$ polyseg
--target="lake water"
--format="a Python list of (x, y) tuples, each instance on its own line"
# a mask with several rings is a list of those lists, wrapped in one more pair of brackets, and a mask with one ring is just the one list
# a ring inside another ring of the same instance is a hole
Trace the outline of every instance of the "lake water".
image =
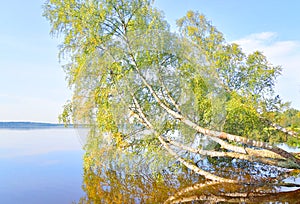
[[(56, 203), (60, 204), (77, 203), (165, 203), (174, 203), (197, 200), (201, 203), (207, 202), (214, 203), (218, 202), (225, 203), (300, 203), (300, 192), (299, 187), (281, 187), (267, 186), (232, 185), (216, 183), (208, 183), (208, 185), (203, 185), (204, 180), (195, 174), (185, 173), (181, 175), (167, 175), (162, 179), (154, 180), (146, 174), (128, 175), (118, 171), (118, 169), (104, 169), (100, 162), (98, 167), (88, 168), (83, 169), (84, 163), (90, 160), (83, 160), (83, 152), (81, 143), (86, 141), (84, 137), (85, 131), (69, 128), (70, 129), (59, 128), (55, 129), (0, 129), (0, 203), (11, 204), (49, 204)], [(299, 172), (296, 176), (285, 179), (285, 182), (300, 184)], [(100, 158), (96, 155), (102, 150), (95, 150), (93, 158), (100, 161)]]
[(67, 129), (59, 128), (57, 129), (32, 129), (28, 130), (12, 129), (0, 129), (0, 203), (13, 204), (35, 204), (71, 203), (80, 199), (84, 194), (81, 187), (82, 183), (82, 158), (83, 152), (75, 129)]

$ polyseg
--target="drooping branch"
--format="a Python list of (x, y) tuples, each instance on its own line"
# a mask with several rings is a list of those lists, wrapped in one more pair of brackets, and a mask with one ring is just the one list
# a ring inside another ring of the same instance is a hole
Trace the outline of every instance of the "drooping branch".
[[(167, 139), (168, 143), (169, 143), (184, 150), (186, 150), (190, 152), (206, 156), (215, 157), (228, 157), (233, 158), (250, 161), (251, 162), (259, 162), (270, 165), (274, 165), (282, 167), (286, 167), (284, 165), (285, 164), (275, 160), (269, 159), (264, 157), (264, 153), (260, 156), (258, 156), (261, 150), (254, 150), (249, 154), (244, 154), (233, 152), (226, 152), (212, 151), (197, 149), (187, 146), (172, 140)], [(255, 151), (259, 151), (255, 153), (254, 154)]]
[(297, 137), (300, 135), (298, 133), (287, 129), (278, 124), (271, 121), (265, 118), (261, 117), (259, 117), (263, 120), (268, 124), (277, 130), (282, 132), (290, 136)]
[(244, 147), (240, 146), (238, 146), (230, 144), (227, 142), (223, 140), (216, 137), (210, 137), (210, 139), (216, 142), (221, 145), (222, 148), (235, 152), (243, 154), (247, 154), (246, 149)]
[[(159, 105), (168, 113), (176, 119), (179, 120), (188, 126), (192, 128), (198, 132), (208, 136), (240, 143), (245, 145), (257, 147), (266, 149), (294, 162), (296, 164), (300, 167), (300, 159), (295, 158), (293, 155), (286, 151), (282, 149), (264, 142), (252, 140), (239, 136), (222, 132), (212, 130), (204, 128), (198, 125), (187, 118), (180, 113), (176, 112), (168, 107), (167, 105), (162, 102), (158, 95), (142, 74), (137, 65), (137, 63), (135, 63), (135, 69), (138, 74), (142, 80), (144, 84), (149, 90), (152, 95)], [(133, 60), (134, 58), (132, 54)]]
[(174, 156), (180, 162), (185, 166), (196, 173), (203, 176), (207, 179), (214, 181), (222, 182), (227, 183), (238, 183), (238, 181), (230, 179), (223, 178), (210, 173), (203, 170), (196, 166), (196, 165), (189, 162), (188, 162), (181, 157), (168, 146), (168, 145), (160, 135), (157, 135), (157, 136), (159, 140), (170, 155)]
[(158, 95), (154, 90), (150, 84), (148, 83), (146, 79), (143, 75), (138, 67), (138, 65), (133, 54), (131, 52), (130, 55), (133, 61), (135, 66), (134, 65), (135, 70), (140, 77), (145, 86), (147, 87), (151, 94), (160, 106), (175, 118), (180, 120), (183, 119), (183, 116), (173, 110), (166, 104), (162, 101)]
[[(298, 137), (299, 135), (300, 134), (294, 131), (286, 129), (288, 128), (282, 127), (282, 126), (278, 124), (273, 122), (266, 118), (261, 115), (258, 115), (258, 116), (262, 121), (279, 131), (283, 133), (294, 137)], [(231, 93), (233, 91), (225, 85), (217, 74), (214, 74), (213, 77), (217, 78), (219, 82), (219, 83), (222, 87), (227, 93)]]
[(139, 116), (144, 122), (151, 131), (155, 131), (154, 132), (161, 143), (167, 152), (175, 158), (182, 164), (188, 168), (189, 169), (200, 175), (205, 177), (207, 179), (214, 181), (229, 183), (237, 183), (238, 181), (230, 179), (223, 178), (210, 173), (203, 170), (196, 166), (196, 165), (186, 161), (186, 160), (181, 157), (174, 151), (170, 148), (168, 144), (161, 135), (157, 132), (156, 131), (154, 127), (151, 123), (146, 117), (142, 109), (134, 95), (132, 94), (133, 99), (136, 109), (139, 114)]
[(181, 112), (180, 106), (179, 106), (175, 100), (171, 95), (169, 90), (165, 85), (162, 79), (159, 77), (159, 81), (167, 97), (171, 102), (172, 105), (176, 108), (177, 112)]
[[(201, 151), (196, 153), (211, 156), (233, 157), (252, 161), (256, 160), (250, 156), (268, 160), (272, 157), (276, 161), (281, 159), (290, 160), (300, 168), (300, 160), (293, 155), (281, 149), (265, 143), (252, 140), (239, 136), (212, 130), (198, 124), (185, 113), (180, 110), (184, 105), (180, 106), (176, 100), (177, 91), (183, 86), (175, 87), (176, 91), (172, 93), (174, 89), (163, 79), (164, 74), (155, 75), (153, 84), (143, 76), (145, 67), (152, 63), (143, 52), (139, 53), (132, 51), (131, 47), (146, 49), (148, 45), (137, 39), (128, 40), (127, 36), (132, 36), (129, 30), (134, 31), (146, 30), (147, 32), (154, 28), (160, 30), (168, 29), (160, 15), (153, 10), (149, 1), (144, 0), (130, 3), (122, 1), (103, 1), (86, 5), (88, 15), (80, 10), (81, 6), (89, 2), (79, 1), (73, 4), (78, 5), (78, 12), (62, 12), (68, 4), (61, 4), (57, 1), (47, 2), (54, 8), (48, 10), (46, 15), (52, 25), (52, 29), (67, 35), (64, 42), (63, 49), (69, 49), (71, 60), (71, 65), (68, 69), (68, 77), (72, 79), (69, 83), (74, 89), (74, 100), (80, 104), (79, 108), (82, 113), (82, 118), (94, 116), (94, 112), (101, 110), (95, 119), (99, 126), (114, 126), (107, 129), (118, 129), (119, 125), (127, 129), (124, 119), (124, 113), (115, 114), (120, 106), (119, 99), (125, 97), (127, 101), (123, 105), (131, 109), (139, 122), (154, 133), (161, 144), (169, 154), (178, 159), (183, 165), (210, 180), (233, 183), (237, 181), (219, 177), (203, 170), (186, 160), (174, 150), (175, 143), (167, 142), (160, 133), (158, 128), (151, 124), (153, 118), (159, 118), (162, 110), (169, 118), (163, 116), (162, 120), (173, 117), (179, 123), (198, 132), (207, 136), (219, 144), (230, 152)], [(132, 90), (139, 86), (146, 90), (142, 95), (144, 101), (150, 98), (151, 102), (144, 104), (153, 106), (148, 109), (139, 104), (141, 98), (136, 99), (134, 94), (125, 93), (123, 79), (130, 76), (138, 77), (136, 81), (130, 81)], [(107, 97), (103, 101), (100, 94), (96, 93), (87, 104), (83, 98), (76, 99), (76, 97), (83, 97), (80, 93), (88, 93), (100, 87), (107, 87)], [(221, 42), (216, 41), (209, 45), (206, 40), (217, 40), (217, 38), (203, 38), (204, 41), (200, 43), (213, 51), (215, 46), (222, 47)], [(171, 48), (179, 47), (183, 50), (184, 46), (172, 39), (165, 44)], [(206, 53), (198, 53), (205, 50), (201, 47), (194, 50), (189, 56), (194, 57), (200, 54), (200, 58), (205, 57)], [(117, 97), (109, 93), (114, 85), (121, 85)], [(108, 65), (110, 61), (107, 51), (114, 61), (120, 64), (116, 67)], [(199, 24), (199, 28), (204, 25), (204, 32), (212, 32), (206, 28), (214, 28), (207, 24)], [(111, 81), (115, 70), (118, 81), (120, 77), (120, 83)], [(270, 125), (290, 135), (288, 131), (271, 123)], [(159, 65), (172, 66), (168, 58)], [(115, 112), (110, 111), (111, 107), (106, 105), (111, 103), (116, 106)], [(153, 41), (154, 47), (160, 43), (155, 37)], [(111, 112), (112, 117), (105, 117), (107, 112)], [(128, 127), (136, 130), (136, 125)], [(188, 150), (180, 144), (176, 146)], [(177, 77), (171, 73), (168, 77)], [(158, 112), (158, 116), (149, 117)], [(175, 67), (176, 70), (181, 70), (181, 67)], [(187, 79), (184, 85), (190, 84)], [(230, 142), (239, 143), (236, 145), (230, 144)], [(127, 44), (129, 49), (123, 48)], [(76, 117), (77, 112), (71, 114)], [(101, 66), (101, 71), (99, 70), (98, 66)], [(183, 70), (187, 69), (182, 65)], [(90, 9), (89, 5), (94, 5)], [(230, 55), (234, 53), (226, 52)], [(128, 98), (132, 99), (129, 103)], [(100, 15), (91, 15), (95, 13)], [(160, 91), (156, 90), (158, 86)], [(110, 121), (105, 123), (102, 121)]]
[(153, 130), (154, 128), (147, 118), (146, 117), (143, 111), (142, 110), (142, 109), (135, 96), (133, 95), (135, 94), (131, 94), (131, 95), (133, 99), (133, 101), (137, 111), (138, 111), (138, 115), (137, 118), (139, 118), (142, 123), (143, 124), (149, 129)]

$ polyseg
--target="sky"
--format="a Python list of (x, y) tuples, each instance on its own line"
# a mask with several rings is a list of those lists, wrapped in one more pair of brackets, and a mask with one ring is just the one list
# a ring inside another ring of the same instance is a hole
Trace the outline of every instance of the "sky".
[[(43, 0), (32, 0), (28, 1), (20, 0), (1, 0), (0, 13), (0, 121), (31, 121), (56, 123), (63, 106), (72, 95), (65, 81), (65, 75), (58, 61), (58, 40), (49, 35), (50, 27), (47, 21), (42, 15), (42, 8)], [(167, 20), (175, 30), (176, 20), (181, 17), (189, 10), (196, 10), (205, 15), (224, 35), (227, 41), (240, 44), (244, 52), (250, 53), (256, 50), (262, 51), (273, 65), (282, 65), (283, 70), (282, 75), (278, 80), (275, 91), (286, 101), (291, 101), (294, 108), (300, 109), (300, 1), (296, 0), (283, 1), (279, 0), (225, 0), (156, 0), (155, 5), (159, 9), (163, 11)]]

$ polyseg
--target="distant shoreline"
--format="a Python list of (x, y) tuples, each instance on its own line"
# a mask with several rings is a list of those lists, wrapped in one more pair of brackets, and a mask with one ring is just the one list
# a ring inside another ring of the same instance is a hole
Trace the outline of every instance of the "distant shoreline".
[[(65, 128), (64, 124), (49, 123), (35, 122), (0, 122), (0, 129), (34, 129), (51, 128)], [(68, 127), (73, 127), (73, 125), (69, 125)]]

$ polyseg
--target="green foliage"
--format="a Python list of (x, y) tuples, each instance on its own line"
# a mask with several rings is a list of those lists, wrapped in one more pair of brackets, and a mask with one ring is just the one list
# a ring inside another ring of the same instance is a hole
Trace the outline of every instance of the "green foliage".
[[(276, 112), (282, 111), (282, 104), (280, 99), (274, 95), (274, 87), (276, 79), (281, 74), (281, 67), (271, 65), (263, 54), (257, 51), (249, 55), (245, 55), (237, 44), (228, 44), (221, 33), (205, 18), (205, 16), (196, 12), (189, 11), (186, 16), (178, 20), (177, 23), (184, 37), (189, 39), (201, 50), (202, 56), (207, 62), (211, 70), (209, 74), (218, 80), (219, 84), (226, 93), (221, 94), (222, 98), (222, 104), (218, 106), (223, 106), (223, 119), (225, 122), (223, 125), (223, 131), (233, 134), (240, 135), (253, 139), (269, 142), (280, 142), (284, 141), (282, 134), (277, 131), (269, 131), (267, 122), (261, 118), (267, 116), (269, 111), (277, 110)], [(204, 105), (209, 108), (209, 103)], [(206, 110), (202, 106), (201, 111)], [(197, 93), (202, 93), (198, 89)], [(271, 122), (274, 119), (270, 118)]]
[(282, 113), (278, 115), (278, 119), (280, 124), (284, 127), (290, 128), (289, 129), (297, 132), (298, 130), (299, 132), (300, 124), (300, 111), (292, 108), (289, 108)]
[[(262, 53), (255, 52), (247, 56), (237, 44), (228, 44), (222, 34), (202, 15), (196, 12), (189, 11), (186, 16), (178, 20), (180, 34), (171, 32), (161, 12), (155, 9), (152, 0), (47, 0), (44, 6), (44, 15), (49, 21), (52, 27), (51, 32), (61, 36), (63, 40), (60, 49), (60, 58), (67, 62), (64, 67), (69, 85), (73, 92), (72, 101), (68, 102), (60, 118), (65, 123), (87, 124), (92, 128), (86, 148), (85, 162), (88, 168), (98, 162), (97, 157), (110, 158), (123, 168), (133, 168), (129, 161), (125, 167), (124, 153), (142, 163), (137, 153), (142, 154), (156, 166), (160, 163), (167, 165), (171, 162), (153, 133), (145, 130), (147, 126), (145, 118), (154, 126), (155, 131), (165, 136), (173, 137), (186, 144), (193, 144), (196, 137), (195, 131), (166, 113), (162, 105), (177, 113), (181, 113), (202, 127), (226, 131), (230, 133), (264, 141), (283, 141), (282, 135), (271, 129), (261, 116), (269, 116), (271, 111), (280, 112), (282, 103), (274, 94), (274, 84), (282, 68), (270, 64)], [(289, 120), (297, 122), (293, 112)], [(152, 89), (145, 85), (145, 80)], [(156, 100), (154, 91), (160, 101)], [(138, 161), (135, 168), (140, 167)]]
[(58, 117), (60, 123), (62, 123), (66, 126), (69, 126), (67, 125), (71, 124), (71, 120), (72, 114), (71, 116), (73, 108), (72, 109), (72, 104), (69, 100), (63, 107), (63, 111), (61, 115), (59, 115), (59, 119)]
[(260, 123), (256, 110), (255, 110), (242, 98), (238, 96), (234, 97), (234, 96), (228, 101), (227, 105), (227, 109), (226, 122), (224, 127), (224, 131), (229, 133), (236, 134), (249, 137), (252, 139), (255, 139), (255, 136), (251, 134), (255, 134), (254, 129), (255, 128), (259, 128), (260, 129), (264, 127), (257, 127)]

